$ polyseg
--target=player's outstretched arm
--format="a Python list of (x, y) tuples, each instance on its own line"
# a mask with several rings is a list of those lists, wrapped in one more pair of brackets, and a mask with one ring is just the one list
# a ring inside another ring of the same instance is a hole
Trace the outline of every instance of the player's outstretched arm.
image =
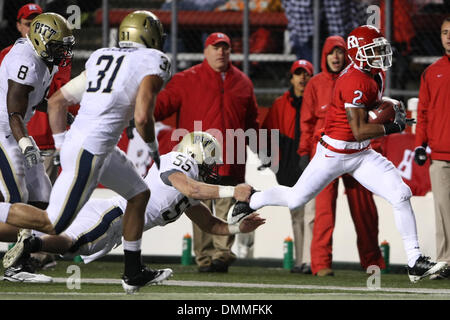
[(67, 122), (67, 117), (68, 107), (79, 103), (86, 88), (86, 72), (84, 71), (71, 80), (53, 94), (48, 100), (47, 105), (47, 111), (49, 119), (49, 123), (53, 134), (60, 134), (66, 132)]
[(212, 215), (211, 212), (204, 204), (200, 203), (200, 204), (188, 208), (185, 212), (187, 216), (205, 232), (212, 234), (219, 235), (229, 235), (239, 233), (246, 233), (251, 232), (258, 228), (261, 225), (265, 223), (265, 219), (261, 218), (256, 212), (250, 215), (239, 224), (231, 225), (220, 219)]
[(159, 169), (160, 161), (159, 159), (158, 144), (155, 133), (155, 126), (154, 109), (157, 95), (161, 89), (164, 83), (162, 78), (156, 75), (147, 75), (142, 80), (139, 87), (136, 99), (134, 118), (137, 131), (150, 148), (150, 155)]
[(367, 114), (365, 108), (353, 107), (346, 108), (347, 118), (351, 129), (356, 140), (360, 142), (365, 140), (374, 138), (385, 135), (384, 125), (380, 124), (367, 123)]
[(237, 201), (248, 201), (252, 188), (250, 185), (245, 184), (241, 184), (235, 187), (229, 186), (212, 185), (197, 181), (189, 177), (185, 174), (181, 172), (175, 172), (170, 174), (168, 178), (172, 185), (179, 191), (187, 197), (200, 200), (208, 200), (213, 199), (234, 197)]

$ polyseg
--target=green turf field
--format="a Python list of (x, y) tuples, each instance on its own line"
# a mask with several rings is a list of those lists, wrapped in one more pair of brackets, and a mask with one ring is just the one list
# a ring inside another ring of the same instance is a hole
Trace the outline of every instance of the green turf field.
[[(173, 277), (161, 284), (142, 288), (138, 294), (132, 295), (124, 294), (120, 281), (123, 266), (121, 262), (97, 262), (86, 265), (60, 260), (54, 269), (41, 272), (54, 278), (54, 284), (31, 284), (0, 281), (0, 300), (29, 299), (59, 299), (66, 300), (75, 299), (79, 300), (104, 299), (110, 300), (114, 299), (178, 300), (317, 300), (450, 300), (450, 280), (431, 281), (427, 278), (416, 284), (410, 283), (406, 274), (382, 274), (380, 278), (380, 288), (367, 288), (367, 282), (370, 275), (362, 271), (346, 270), (335, 270), (335, 277), (320, 278), (309, 275), (292, 274), (287, 270), (280, 268), (237, 266), (232, 266), (227, 274), (199, 274), (195, 265), (183, 266), (179, 264), (148, 264), (153, 268), (170, 267), (174, 272)], [(73, 272), (67, 273), (68, 268), (72, 265), (79, 266), (81, 284), (75, 280)]]

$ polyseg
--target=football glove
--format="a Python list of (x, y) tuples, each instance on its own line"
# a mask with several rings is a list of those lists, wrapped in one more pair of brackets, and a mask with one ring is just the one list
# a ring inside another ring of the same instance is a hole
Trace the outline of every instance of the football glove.
[(22, 137), (19, 141), (18, 143), (23, 155), (24, 155), (24, 161), (25, 167), (29, 169), (38, 164), (38, 163), (43, 161), (40, 155), (40, 151), (36, 144), (34, 140), (31, 136), (27, 136), (29, 137)]
[(420, 147), (416, 147), (414, 151), (414, 161), (420, 166), (424, 165), (427, 159), (427, 155), (426, 150), (423, 146), (418, 146)]
[(53, 160), (52, 158), (53, 164), (54, 166), (59, 167), (61, 165), (60, 160), (60, 152), (59, 150), (55, 150), (54, 154), (53, 155)]
[(67, 113), (67, 120), (66, 118), (67, 125), (70, 125), (68, 126), (72, 125), (73, 121), (74, 123), (75, 117), (72, 113), (68, 112)]
[(148, 143), (147, 144), (149, 148), (149, 154), (151, 158), (152, 158), (156, 165), (158, 170), (159, 170), (160, 166), (160, 157), (158, 149), (158, 143), (156, 139), (154, 142)]

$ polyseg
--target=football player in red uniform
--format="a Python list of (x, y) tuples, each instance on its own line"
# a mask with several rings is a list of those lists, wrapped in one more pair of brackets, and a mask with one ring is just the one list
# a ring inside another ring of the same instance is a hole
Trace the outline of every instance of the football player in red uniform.
[(419, 246), (414, 213), (410, 202), (411, 190), (404, 182), (392, 162), (370, 148), (370, 139), (381, 136), (403, 131), (408, 123), (405, 110), (397, 107), (395, 121), (383, 124), (367, 123), (367, 111), (381, 100), (384, 89), (382, 72), (387, 70), (392, 65), (392, 53), (390, 45), (376, 27), (365, 25), (357, 28), (351, 32), (347, 39), (348, 54), (353, 62), (339, 75), (334, 90), (332, 104), (326, 118), (325, 132), (319, 142), (315, 155), (297, 182), (293, 187), (278, 186), (252, 195), (249, 203), (238, 201), (229, 217), (230, 221), (241, 218), (247, 214), (267, 205), (286, 206), (291, 210), (303, 205), (315, 196), (334, 179), (346, 173), (350, 174), (367, 189), (389, 201), (393, 207), (396, 226), (401, 234), (408, 262), (408, 274), (412, 283), (436, 273), (447, 266), (445, 262), (431, 262), (429, 257), (422, 255)]

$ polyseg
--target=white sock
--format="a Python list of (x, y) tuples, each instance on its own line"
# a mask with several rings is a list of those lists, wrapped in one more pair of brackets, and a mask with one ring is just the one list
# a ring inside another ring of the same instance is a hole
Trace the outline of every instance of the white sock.
[(288, 207), (289, 203), (290, 196), (290, 192), (291, 188), (283, 186), (275, 186), (275, 187), (268, 189), (264, 191), (254, 193), (251, 197), (249, 205), (253, 210), (257, 210), (263, 207), (268, 205), (275, 206), (284, 206)]
[(122, 241), (124, 250), (131, 251), (140, 251), (141, 249), (141, 245), (142, 239), (141, 239), (134, 241), (126, 241), (122, 236)]
[(5, 223), (6, 223), (9, 214), (10, 206), (11, 208), (11, 203), (0, 202), (0, 222)]
[(394, 212), (394, 216), (396, 225), (402, 237), (408, 261), (408, 266), (413, 267), (416, 261), (422, 254), (419, 248), (419, 244), (418, 239), (415, 218), (409, 199), (393, 206)]

